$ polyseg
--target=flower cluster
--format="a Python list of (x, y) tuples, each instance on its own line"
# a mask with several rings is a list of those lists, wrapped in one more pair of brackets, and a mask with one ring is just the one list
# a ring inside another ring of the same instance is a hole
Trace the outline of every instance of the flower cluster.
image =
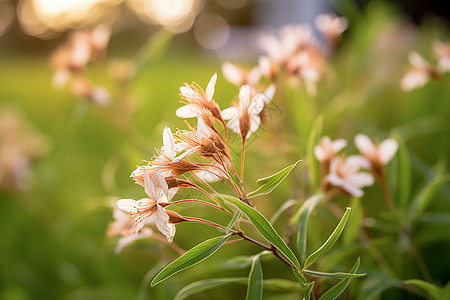
[[(222, 110), (213, 98), (218, 74), (214, 74), (204, 91), (197, 83), (185, 84), (180, 88), (181, 101), (184, 105), (177, 109), (176, 115), (183, 118), (196, 118), (196, 127), (188, 125), (188, 129), (177, 129), (175, 133), (167, 126), (163, 129), (163, 147), (156, 149), (157, 155), (143, 165), (137, 167), (131, 174), (131, 178), (139, 185), (143, 187), (148, 197), (139, 200), (125, 199), (118, 200), (116, 205), (119, 210), (128, 214), (130, 219), (125, 219), (123, 214), (116, 211), (114, 215), (115, 221), (110, 225), (109, 236), (122, 235), (117, 248), (119, 252), (128, 243), (138, 238), (156, 235), (147, 229), (149, 224), (156, 224), (157, 229), (171, 242), (176, 232), (175, 224), (182, 222), (198, 222), (211, 225), (210, 221), (180, 215), (165, 207), (187, 201), (193, 201), (211, 206), (229, 214), (215, 198), (201, 186), (201, 184), (216, 194), (216, 192), (206, 181), (229, 181), (243, 202), (249, 203), (242, 185), (242, 180), (236, 172), (233, 160), (230, 154), (227, 128), (240, 135), (243, 147), (246, 141), (258, 128), (260, 124), (260, 116), (266, 102), (263, 100), (270, 96), (252, 91), (249, 85), (243, 85), (239, 92), (239, 105)], [(180, 188), (194, 188), (205, 194), (213, 203), (195, 199), (184, 199), (176, 201), (171, 201), (174, 196)], [(237, 183), (232, 179), (231, 174), (239, 179)], [(240, 166), (243, 171), (243, 159)], [(216, 122), (221, 126), (217, 129)]]
[(398, 148), (397, 142), (393, 139), (387, 139), (375, 146), (372, 141), (366, 136), (362, 134), (355, 135), (354, 143), (362, 155), (352, 155), (345, 158), (337, 155), (338, 152), (348, 145), (346, 140), (340, 139), (333, 141), (327, 136), (323, 137), (318, 145), (314, 149), (316, 159), (321, 163), (322, 177), (322, 186), (324, 190), (329, 190), (337, 187), (340, 191), (355, 197), (361, 197), (365, 194), (361, 188), (370, 186), (374, 183), (374, 179), (373, 175), (361, 170), (372, 170), (375, 177), (381, 180), (383, 175), (383, 166), (387, 164), (394, 156)]
[[(257, 86), (262, 76), (275, 84), (280, 77), (285, 76), (295, 83), (300, 82), (304, 82), (307, 92), (313, 96), (316, 92), (316, 84), (320, 79), (326, 67), (327, 48), (315, 39), (311, 28), (307, 25), (288, 25), (283, 27), (279, 31), (279, 37), (266, 34), (260, 38), (259, 44), (266, 54), (260, 57), (258, 65), (249, 71), (241, 67), (233, 65), (229, 62), (225, 62), (222, 67), (225, 78), (230, 82), (236, 85), (248, 84), (252, 88)], [(323, 35), (332, 49), (336, 47), (342, 34), (348, 28), (348, 22), (345, 18), (327, 14), (317, 16), (315, 23), (316, 27)]]
[(109, 104), (110, 98), (110, 94), (104, 87), (95, 85), (85, 74), (85, 67), (90, 62), (98, 60), (104, 56), (110, 37), (111, 33), (109, 28), (103, 25), (100, 25), (92, 30), (82, 30), (73, 32), (64, 44), (58, 47), (53, 53), (50, 59), (51, 64), (55, 71), (53, 78), (53, 85), (57, 88), (62, 88), (66, 87), (76, 96), (92, 102), (98, 105), (105, 105)]
[(434, 55), (437, 61), (434, 66), (424, 59), (421, 55), (416, 52), (410, 52), (408, 57), (411, 67), (401, 80), (401, 88), (406, 91), (410, 91), (421, 87), (428, 83), (432, 79), (439, 79), (446, 73), (450, 72), (450, 43), (444, 43), (436, 40), (433, 46)]

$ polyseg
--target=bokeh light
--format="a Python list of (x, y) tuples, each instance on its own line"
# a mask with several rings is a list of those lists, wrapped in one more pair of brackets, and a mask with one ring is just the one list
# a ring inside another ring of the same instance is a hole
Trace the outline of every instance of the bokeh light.
[(12, 23), (12, 22), (14, 18), (14, 9), (11, 3), (7, 2), (0, 2), (0, 37), (4, 34)]
[(228, 40), (230, 33), (230, 27), (227, 21), (223, 17), (218, 14), (214, 13), (206, 13), (201, 15), (197, 21), (194, 28), (194, 34), (197, 41), (201, 46), (207, 49), (212, 50), (216, 50), (221, 48), (225, 45)]

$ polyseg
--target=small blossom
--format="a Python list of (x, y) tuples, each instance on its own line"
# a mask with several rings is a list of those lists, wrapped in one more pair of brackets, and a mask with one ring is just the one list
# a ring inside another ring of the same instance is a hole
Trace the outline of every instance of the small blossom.
[(355, 135), (355, 144), (361, 154), (369, 160), (373, 168), (377, 168), (381, 166), (386, 165), (393, 157), (396, 153), (398, 149), (398, 143), (392, 138), (384, 140), (384, 141), (377, 145), (374, 145), (372, 141), (365, 135), (361, 134)]
[(143, 187), (144, 185), (144, 175), (147, 171), (152, 176), (157, 173), (161, 175), (163, 178), (173, 176), (177, 177), (185, 173), (199, 169), (195, 165), (182, 159), (193, 153), (188, 151), (181, 155), (176, 156), (177, 149), (174, 137), (169, 127), (166, 126), (163, 131), (163, 146), (161, 149), (157, 149), (158, 156), (157, 156), (145, 166), (140, 166), (132, 172), (130, 177)]
[(272, 82), (275, 82), (279, 72), (279, 65), (267, 56), (261, 56), (258, 61), (259, 68), (262, 74)]
[(180, 87), (180, 95), (182, 99), (186, 105), (183, 106), (177, 109), (176, 114), (178, 117), (185, 118), (191, 118), (196, 117), (200, 113), (201, 109), (205, 108), (209, 110), (213, 115), (213, 116), (219, 120), (222, 120), (220, 109), (218, 105), (213, 99), (215, 89), (215, 85), (217, 80), (217, 74), (215, 73), (211, 78), (209, 82), (205, 91), (196, 83), (194, 82), (189, 86), (186, 82), (184, 86)]
[(416, 52), (411, 52), (408, 56), (408, 58), (412, 66), (412, 67), (404, 76), (401, 80), (401, 88), (405, 91), (410, 91), (414, 89), (419, 88), (426, 84), (430, 79), (434, 75), (435, 71), (426, 60), (425, 60)]
[(351, 195), (357, 197), (362, 197), (364, 194), (362, 188), (374, 184), (374, 179), (371, 173), (360, 172), (360, 168), (369, 168), (370, 164), (363, 156), (353, 155), (344, 160), (343, 158), (337, 157), (332, 160), (330, 164), (330, 172), (325, 178), (327, 183), (339, 188)]
[(261, 71), (256, 67), (248, 71), (244, 69), (229, 62), (224, 62), (222, 65), (222, 72), (226, 80), (233, 84), (237, 86), (241, 86), (247, 84), (253, 86), (258, 82), (261, 76)]
[(450, 72), (450, 43), (444, 43), (440, 41), (436, 41), (433, 46), (434, 53), (436, 57), (438, 60), (437, 69), (441, 72)]
[(334, 45), (338, 43), (340, 38), (342, 34), (348, 27), (348, 20), (344, 17), (338, 17), (332, 14), (319, 14), (315, 19), (315, 24), (318, 30)]
[(72, 83), (71, 88), (72, 93), (78, 97), (88, 100), (97, 105), (102, 106), (107, 106), (111, 100), (111, 96), (109, 92), (103, 87), (94, 85), (89, 81), (83, 78), (74, 79)]
[(144, 198), (137, 201), (130, 199), (122, 199), (117, 201), (116, 204), (118, 208), (128, 213), (133, 219), (135, 226), (135, 232), (138, 233), (147, 222), (154, 222), (161, 233), (166, 236), (170, 243), (172, 241), (175, 234), (175, 225), (169, 222), (169, 216), (162, 204), (168, 202), (168, 187), (165, 180), (158, 174), (152, 179), (149, 173), (145, 172), (144, 175), (144, 183), (145, 191), (149, 198)]
[(250, 87), (247, 85), (245, 85), (240, 88), (239, 99), (240, 99), (238, 107), (233, 107), (225, 109), (222, 113), (224, 119), (229, 121), (227, 126), (235, 132), (241, 135), (242, 139), (245, 140), (249, 138), (252, 133), (256, 131), (260, 124), (260, 117), (259, 115), (264, 107), (264, 94), (259, 94), (254, 97), (250, 101)]
[(332, 141), (329, 137), (325, 136), (324, 136), (319, 143), (319, 144), (314, 147), (314, 153), (318, 161), (322, 163), (328, 163), (333, 159), (334, 159), (337, 153), (341, 150), (347, 145), (347, 141), (343, 139), (339, 139)]

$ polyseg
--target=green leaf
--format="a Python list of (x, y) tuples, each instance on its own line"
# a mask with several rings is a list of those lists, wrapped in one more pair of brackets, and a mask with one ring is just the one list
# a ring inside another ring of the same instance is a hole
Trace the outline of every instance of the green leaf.
[(326, 253), (328, 252), (338, 239), (344, 229), (349, 216), (351, 211), (351, 207), (347, 207), (345, 212), (339, 223), (333, 232), (324, 244), (307, 258), (304, 265), (304, 268), (307, 268), (315, 262)]
[(357, 273), (359, 274), (351, 273), (339, 272), (331, 273), (321, 272), (309, 270), (305, 269), (307, 270), (304, 270), (304, 273), (311, 276), (327, 277), (334, 278), (340, 278), (338, 279), (347, 278), (352, 278), (361, 277), (366, 275), (366, 273)]
[(242, 202), (241, 200), (231, 196), (223, 195), (224, 198), (235, 206), (243, 212), (248, 218), (265, 239), (266, 239), (278, 249), (290, 262), (294, 266), (298, 269), (300, 269), (300, 265), (296, 257), (292, 251), (285, 243), (278, 233), (277, 233), (273, 227), (263, 215), (255, 209)]
[(304, 293), (304, 300), (310, 300), (311, 298), (311, 294), (314, 287), (315, 282), (313, 281), (309, 283), (305, 286)]
[(214, 195), (217, 202), (225, 209), (232, 214), (234, 214), (235, 213), (231, 207), (223, 200), (221, 196), (217, 195)]
[(415, 286), (421, 289), (426, 291), (432, 298), (437, 300), (444, 299), (443, 297), (444, 293), (444, 289), (437, 286), (431, 283), (422, 280), (416, 279), (410, 279), (412, 280), (407, 280), (403, 283)]
[(361, 199), (359, 198), (354, 197), (351, 201), (352, 213), (348, 221), (345, 232), (343, 234), (343, 239), (342, 241), (344, 246), (348, 246), (354, 242), (358, 237), (359, 232), (362, 227), (361, 224), (363, 217), (361, 211)]
[(294, 199), (290, 199), (282, 204), (280, 207), (274, 214), (270, 220), (270, 223), (274, 224), (276, 221), (284, 211), (296, 204), (298, 203), (298, 200)]
[(274, 189), (287, 177), (292, 170), (301, 160), (300, 160), (295, 163), (268, 177), (259, 179), (258, 178), (257, 182), (260, 187), (256, 190), (252, 192), (248, 193), (248, 198), (252, 198), (258, 196), (270, 193)]
[(407, 153), (405, 144), (400, 138), (400, 136), (397, 136), (396, 139), (399, 143), (399, 148), (397, 156), (398, 160), (397, 183), (397, 188), (396, 186), (398, 200), (400, 207), (407, 207), (408, 203), (410, 199), (411, 183), (411, 165), (410, 160)]
[(308, 284), (308, 282), (306, 278), (301, 274), (300, 273), (299, 271), (293, 268), (291, 268), (294, 276), (299, 283), (303, 286)]
[(237, 210), (234, 215), (232, 219), (228, 225), (226, 231), (227, 234), (230, 233), (230, 232), (240, 218), (242, 214), (243, 213), (239, 210)]
[(433, 224), (437, 224), (435, 225), (442, 224), (450, 224), (450, 213), (426, 213), (422, 214), (418, 220), (418, 221)]
[(414, 199), (410, 207), (408, 214), (409, 220), (414, 220), (420, 216), (422, 212), (423, 212), (433, 199), (433, 198), (440, 188), (447, 180), (449, 179), (441, 174), (437, 174), (433, 179), (428, 182)]
[(291, 221), (291, 225), (292, 224), (298, 223), (297, 240), (297, 246), (300, 256), (302, 262), (304, 262), (306, 258), (307, 229), (308, 223), (309, 218), (311, 213), (315, 207), (323, 198), (323, 194), (315, 194), (309, 198), (305, 201), (297, 212), (293, 217)]
[(295, 291), (300, 292), (301, 290), (300, 285), (296, 282), (294, 282), (289, 280), (277, 278), (273, 278), (271, 279), (267, 279), (263, 281), (263, 286), (265, 290), (277, 291), (281, 292), (286, 291)]
[(183, 288), (175, 295), (174, 300), (182, 300), (186, 298), (195, 294), (216, 288), (231, 283), (239, 283), (248, 281), (246, 277), (238, 277), (236, 278), (219, 278), (215, 279), (203, 280), (192, 283), (188, 285)]
[(315, 159), (314, 148), (317, 142), (318, 137), (322, 136), (323, 120), (323, 115), (319, 115), (314, 121), (311, 128), (310, 133), (307, 139), (307, 143), (306, 156), (308, 159), (308, 168), (309, 170), (311, 183), (314, 191), (317, 191), (320, 186), (320, 177), (319, 170), (320, 166), (317, 160)]
[(203, 242), (194, 247), (168, 265), (162, 270), (157, 274), (151, 283), (152, 288), (153, 287), (162, 281), (177, 273), (202, 261), (207, 258), (219, 249), (227, 240), (230, 236), (230, 234), (222, 237), (216, 237)]
[(262, 269), (258, 255), (256, 255), (253, 259), (251, 268), (248, 280), (248, 285), (246, 297), (246, 300), (260, 300), (262, 299), (263, 289), (263, 276)]
[[(341, 281), (331, 288), (324, 294), (318, 299), (320, 300), (333, 300), (335, 299), (345, 290), (349, 283), (351, 279), (352, 278), (348, 277), (341, 280)], [(357, 261), (355, 264), (349, 272), (350, 273), (356, 273), (356, 272), (359, 267), (360, 261), (359, 257)]]

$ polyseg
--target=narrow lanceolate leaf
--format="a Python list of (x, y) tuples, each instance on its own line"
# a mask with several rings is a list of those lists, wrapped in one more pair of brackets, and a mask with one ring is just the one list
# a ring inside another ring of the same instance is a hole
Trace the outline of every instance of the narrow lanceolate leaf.
[(196, 246), (191, 249), (168, 265), (156, 275), (151, 284), (152, 288), (154, 286), (178, 272), (179, 272), (200, 262), (207, 258), (220, 248), (227, 240), (230, 236), (230, 234), (222, 237), (216, 237), (203, 242)]
[(268, 177), (259, 179), (258, 178), (257, 182), (260, 187), (256, 190), (252, 192), (248, 193), (248, 197), (250, 198), (270, 193), (270, 192), (278, 186), (289, 174), (292, 170), (301, 160), (300, 160), (295, 163)]
[(317, 250), (308, 257), (305, 262), (304, 268), (307, 268), (315, 262), (321, 257), (328, 252), (338, 239), (344, 229), (349, 216), (351, 211), (351, 207), (347, 207), (345, 212), (339, 223), (333, 232), (324, 244)]
[(343, 232), (343, 237), (342, 241), (344, 246), (348, 246), (357, 240), (361, 227), (362, 229), (361, 223), (363, 218), (361, 210), (361, 199), (359, 198), (354, 197), (351, 201), (352, 213), (349, 219), (344, 234)]
[(431, 283), (422, 280), (416, 279), (410, 279), (412, 280), (407, 280), (403, 283), (415, 286), (421, 289), (426, 291), (432, 298), (437, 300), (442, 299), (446, 299), (442, 297), (444, 296), (444, 289), (441, 288)]
[(313, 281), (309, 283), (305, 286), (304, 293), (304, 300), (309, 300), (311, 299), (311, 295), (315, 282)]
[(292, 224), (298, 224), (297, 239), (297, 246), (300, 256), (301, 261), (305, 261), (306, 257), (306, 249), (307, 233), (307, 229), (309, 217), (314, 208), (323, 198), (323, 194), (315, 194), (305, 201), (303, 204), (294, 216), (291, 221)]
[(238, 283), (247, 282), (247, 277), (239, 277), (235, 278), (221, 278), (206, 280), (198, 281), (190, 284), (186, 286), (178, 292), (174, 298), (174, 300), (181, 300), (185, 299), (190, 296), (194, 295), (198, 293), (213, 289), (227, 284), (240, 282)]
[(398, 135), (397, 139), (400, 143), (397, 158), (398, 156), (398, 161), (397, 184), (397, 188), (396, 188), (398, 196), (398, 200), (401, 207), (407, 207), (410, 198), (411, 184), (411, 164), (408, 155), (406, 147), (404, 143)]
[(237, 222), (241, 216), (242, 214), (242, 213), (238, 208), (235, 213), (232, 219), (228, 225), (227, 228), (226, 232), (227, 234), (230, 233), (230, 232)]
[(327, 277), (334, 278), (340, 278), (338, 279), (347, 278), (352, 278), (361, 277), (366, 275), (366, 273), (351, 273), (339, 272), (331, 273), (321, 272), (309, 270), (304, 270), (304, 273), (311, 276)]
[(410, 207), (409, 211), (408, 216), (410, 220), (414, 220), (421, 215), (422, 212), (424, 211), (440, 188), (448, 179), (441, 174), (437, 175), (425, 185), (425, 186), (414, 199)]
[(307, 284), (308, 284), (308, 282), (306, 278), (301, 274), (300, 273), (299, 271), (293, 268), (291, 268), (293, 274), (297, 281), (303, 286)]
[(247, 289), (246, 300), (260, 300), (262, 299), (263, 287), (263, 276), (262, 269), (258, 255), (256, 255), (253, 259), (251, 268), (248, 280), (248, 285)]
[(289, 247), (285, 243), (278, 233), (275, 230), (269, 221), (259, 212), (255, 209), (249, 206), (243, 202), (241, 200), (231, 196), (224, 195), (223, 197), (228, 201), (234, 205), (244, 213), (263, 237), (269, 241), (273, 245), (284, 255), (295, 268), (300, 269), (300, 265), (297, 258)]
[(263, 284), (264, 290), (276, 291), (280, 292), (287, 291), (285, 292), (292, 291), (299, 292), (301, 291), (300, 286), (297, 282), (294, 282), (289, 280), (277, 278), (273, 278), (271, 279), (267, 279), (263, 281)]
[(318, 190), (320, 183), (319, 168), (319, 164), (315, 157), (314, 152), (314, 148), (317, 142), (318, 137), (322, 136), (323, 119), (323, 115), (319, 115), (315, 120), (311, 128), (310, 133), (307, 139), (307, 147), (306, 152), (308, 160), (308, 168), (310, 173), (310, 177), (312, 185), (314, 191)]
[[(341, 281), (331, 288), (324, 294), (318, 299), (320, 300), (333, 300), (337, 298), (347, 287), (349, 283), (352, 278), (348, 277), (341, 280)], [(350, 273), (356, 273), (356, 272), (359, 267), (360, 261), (359, 257), (357, 261), (355, 264), (349, 272)]]
[(274, 214), (270, 220), (270, 224), (274, 224), (284, 211), (298, 203), (298, 200), (296, 199), (290, 199), (282, 204), (280, 207)]

